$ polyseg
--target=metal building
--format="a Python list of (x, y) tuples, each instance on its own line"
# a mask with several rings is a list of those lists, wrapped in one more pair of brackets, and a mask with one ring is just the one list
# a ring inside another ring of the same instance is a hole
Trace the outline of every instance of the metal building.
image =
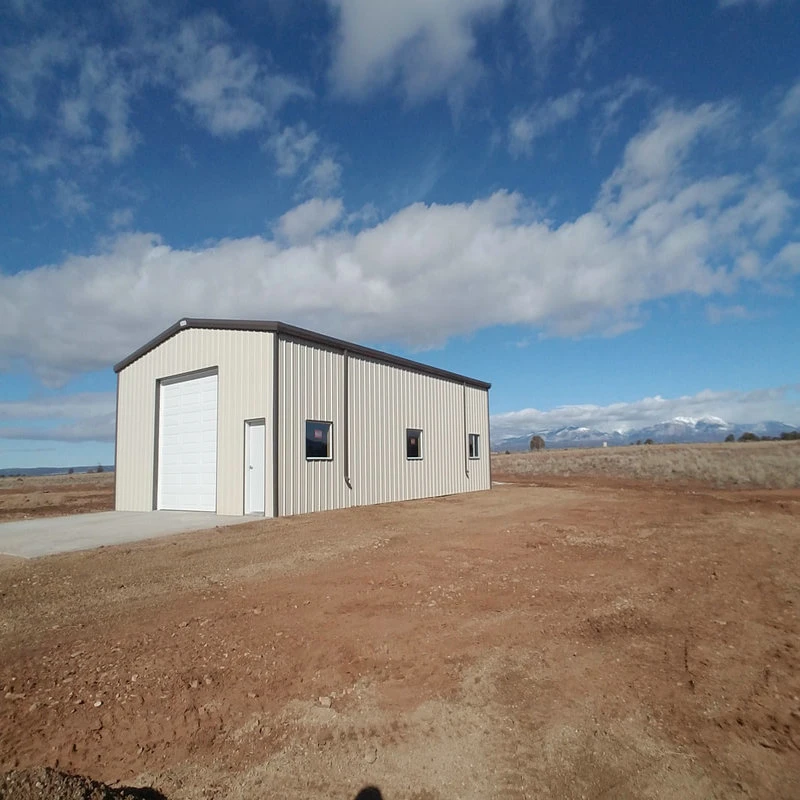
[(198, 319), (183, 319), (117, 364), (116, 509), (142, 511), (157, 509), (212, 511), (225, 515), (259, 514), (279, 516), (487, 489), (491, 486), (488, 414), (490, 384), (278, 322)]

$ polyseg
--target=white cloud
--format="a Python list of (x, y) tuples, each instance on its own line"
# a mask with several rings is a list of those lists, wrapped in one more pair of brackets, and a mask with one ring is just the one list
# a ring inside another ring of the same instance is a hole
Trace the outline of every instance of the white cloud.
[(555, 429), (568, 426), (587, 427), (607, 432), (618, 431), (623, 432), (648, 426), (680, 416), (698, 419), (705, 417), (718, 417), (733, 424), (775, 420), (791, 425), (800, 425), (800, 384), (748, 391), (720, 391), (704, 390), (695, 395), (674, 398), (650, 397), (629, 403), (621, 402), (605, 406), (587, 405), (562, 406), (549, 410), (527, 409), (495, 415), (491, 419), (492, 439), (499, 440), (507, 437), (527, 435), (538, 430)]
[(276, 226), (276, 231), (283, 239), (292, 244), (304, 244), (321, 232), (327, 230), (343, 216), (343, 204), (341, 199), (324, 199), (314, 198), (290, 210), (280, 217)]
[(33, 39), (23, 44), (0, 49), (0, 78), (3, 89), (3, 97), (13, 110), (24, 119), (31, 120), (39, 110), (42, 86), (53, 79), (58, 69), (71, 62), (76, 57), (76, 44), (54, 34), (48, 34)]
[(53, 395), (17, 401), (0, 401), (0, 421), (16, 420), (91, 419), (114, 411), (116, 395), (112, 392), (86, 392), (64, 395)]
[(54, 201), (58, 210), (61, 215), (67, 222), (71, 222), (77, 217), (87, 215), (91, 208), (91, 203), (75, 182), (60, 178), (55, 181), (55, 188)]
[(82, 420), (54, 426), (14, 426), (6, 427), (0, 426), (0, 440), (50, 441), (57, 442), (113, 442), (115, 435), (115, 422), (116, 412), (112, 411), (104, 416), (89, 420)]
[(103, 120), (104, 124), (102, 135), (104, 150), (111, 161), (118, 162), (132, 151), (139, 136), (129, 125), (131, 86), (132, 76), (125, 74), (116, 63), (116, 57), (97, 46), (90, 46), (82, 53), (77, 83), (65, 91), (60, 106), (61, 123), (65, 132), (71, 137), (91, 142), (96, 133), (91, 120), (96, 116)]
[(332, 154), (333, 149), (325, 145), (317, 132), (310, 130), (304, 122), (294, 126), (288, 126), (268, 138), (263, 147), (274, 156), (277, 167), (277, 174), (283, 177), (293, 177), (299, 173), (305, 173), (300, 183), (301, 195), (306, 193), (316, 196), (329, 195), (337, 191), (341, 182), (342, 166)]
[(341, 183), (342, 168), (340, 164), (333, 158), (329, 156), (324, 156), (310, 168), (308, 174), (303, 182), (303, 187), (307, 190), (314, 194), (325, 195), (335, 192)]
[(114, 210), (109, 216), (109, 226), (113, 229), (129, 228), (132, 226), (134, 218), (134, 212), (132, 208), (128, 207)]
[(578, 114), (585, 96), (583, 91), (576, 89), (564, 95), (549, 100), (513, 117), (509, 126), (509, 148), (512, 155), (517, 156), (524, 154), (530, 155), (534, 144), (536, 140), (552, 132), (561, 125), (575, 118)]
[(472, 26), (481, 15), (500, 11), (506, 0), (440, 0), (434, 3), (418, 0), (401, 4), (388, 0), (329, 0), (337, 15), (338, 30), (331, 75), (335, 87), (343, 94), (354, 97), (364, 97), (382, 86), (399, 81), (408, 99), (418, 100), (440, 93), (451, 84), (461, 82), (467, 74), (474, 73), (478, 66), (473, 54), (475, 43)]
[(331, 76), (335, 88), (346, 97), (362, 98), (386, 86), (399, 85), (408, 100), (413, 102), (448, 93), (452, 105), (460, 105), (466, 90), (479, 79), (484, 69), (476, 55), (476, 29), (482, 23), (496, 20), (506, 8), (513, 5), (537, 56), (545, 57), (557, 39), (572, 30), (579, 20), (579, 3), (571, 0), (410, 0), (401, 4), (390, 0), (327, 0), (335, 13), (337, 27)]
[(724, 306), (712, 303), (706, 306), (706, 316), (709, 322), (713, 324), (720, 324), (727, 321), (748, 320), (753, 319), (754, 315), (744, 306), (740, 304)]
[(518, 0), (517, 4), (532, 46), (537, 55), (547, 57), (550, 48), (557, 39), (576, 28), (580, 20), (582, 3), (578, 0)]
[(216, 136), (229, 136), (266, 127), (290, 100), (311, 98), (310, 90), (292, 77), (273, 69), (266, 53), (236, 41), (229, 26), (215, 13), (202, 13), (175, 24), (169, 16), (146, 4), (135, 14), (120, 13), (120, 41), (110, 46), (99, 31), (89, 28), (42, 35), (0, 50), (0, 98), (9, 106), (31, 151), (17, 160), (27, 168), (39, 171), (56, 167), (94, 168), (105, 161), (119, 162), (131, 154), (142, 137), (131, 122), (134, 103), (154, 88), (172, 93), (197, 122)]
[(65, 395), (57, 395), (20, 401), (0, 402), (0, 439), (47, 441), (113, 441), (115, 425), (115, 394), (111, 392), (89, 392)]
[[(342, 213), (334, 201), (319, 200), (283, 220), (295, 243), (255, 237), (225, 240), (193, 250), (176, 250), (151, 234), (118, 235), (97, 255), (68, 257), (61, 263), (0, 277), (0, 360), (25, 359), (45, 380), (58, 381), (81, 370), (104, 368), (182, 316), (279, 318), (363, 341), (401, 341), (413, 347), (437, 346), (449, 338), (493, 325), (522, 324), (554, 335), (615, 334), (639, 324), (643, 303), (689, 294), (717, 302), (746, 285), (751, 292), (759, 283), (773, 287), (796, 273), (799, 245), (785, 236), (793, 200), (757, 164), (750, 173), (696, 175), (705, 162), (694, 154), (705, 138), (737, 123), (726, 107), (702, 106), (691, 111), (662, 111), (628, 146), (593, 207), (577, 218), (558, 224), (542, 218), (524, 197), (502, 191), (472, 202), (443, 205), (413, 204), (370, 226), (327, 233), (322, 228)], [(756, 244), (765, 255), (753, 258)]]
[(305, 123), (301, 123), (295, 126), (289, 126), (269, 137), (265, 144), (265, 148), (273, 154), (277, 165), (277, 173), (282, 176), (290, 177), (296, 174), (311, 158), (320, 143), (320, 137), (316, 132), (309, 130)]
[(288, 76), (273, 73), (264, 66), (256, 50), (234, 45), (230, 30), (221, 18), (210, 12), (187, 20), (180, 27), (176, 36), (163, 39), (159, 48), (161, 58), (177, 79), (179, 97), (192, 109), (197, 119), (214, 135), (232, 135), (262, 127), (285, 103), (294, 98), (307, 98), (311, 96), (309, 90)]
[(624, 110), (628, 104), (641, 97), (651, 98), (657, 94), (655, 87), (644, 79), (636, 76), (629, 76), (595, 93), (593, 100), (599, 104), (599, 114), (593, 123), (593, 149), (596, 154), (606, 138), (617, 132), (620, 126)]

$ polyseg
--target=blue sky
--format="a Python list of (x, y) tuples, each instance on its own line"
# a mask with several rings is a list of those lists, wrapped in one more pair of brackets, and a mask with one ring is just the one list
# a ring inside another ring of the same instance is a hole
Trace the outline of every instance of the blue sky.
[(773, 419), (800, 426), (797, 292), (800, 287), (800, 6), (796, 0), (648, 0), (593, 3), (572, 0), (243, 0), (222, 5), (138, 0), (119, 4), (10, 0), (0, 12), (0, 467), (112, 462), (115, 384), (111, 364), (184, 315), (278, 319), (386, 349), (491, 381), (495, 432), (509, 435), (560, 422), (631, 428), (676, 416), (716, 415), (734, 423)]

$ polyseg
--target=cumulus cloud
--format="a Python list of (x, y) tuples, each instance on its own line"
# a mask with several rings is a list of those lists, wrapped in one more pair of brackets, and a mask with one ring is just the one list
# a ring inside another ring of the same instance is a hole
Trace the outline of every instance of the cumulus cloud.
[(575, 0), (421, 0), (399, 4), (391, 0), (327, 0), (335, 15), (337, 27), (331, 76), (335, 88), (346, 97), (361, 98), (386, 86), (399, 85), (407, 99), (414, 102), (436, 95), (449, 94), (452, 103), (458, 103), (465, 90), (481, 76), (483, 68), (476, 54), (476, 32), (479, 24), (497, 20), (504, 10), (513, 7), (537, 55), (544, 57), (557, 39), (571, 31), (579, 21), (579, 3)]
[[(800, 244), (787, 233), (794, 200), (758, 165), (750, 172), (696, 174), (705, 162), (696, 156), (709, 136), (718, 136), (736, 123), (735, 114), (725, 106), (703, 106), (690, 110), (662, 110), (629, 144), (591, 209), (559, 225), (541, 216), (522, 195), (500, 191), (472, 202), (443, 205), (410, 204), (384, 220), (357, 229), (329, 231), (327, 227), (345, 214), (337, 201), (319, 201), (291, 211), (283, 221), (284, 239), (256, 237), (224, 240), (191, 250), (174, 249), (155, 234), (121, 234), (107, 242), (104, 251), (0, 278), (0, 360), (21, 359), (48, 381), (57, 382), (79, 371), (106, 367), (182, 316), (278, 318), (360, 340), (401, 343), (420, 348), (440, 345), (448, 338), (498, 324), (520, 324), (555, 335), (614, 334), (638, 325), (643, 303), (688, 294), (714, 302), (762, 282), (772, 289), (797, 273)], [(752, 256), (757, 244), (763, 257)]]
[(555, 429), (568, 426), (586, 427), (608, 432), (617, 431), (624, 432), (648, 426), (680, 416), (698, 419), (706, 417), (718, 417), (730, 423), (749, 423), (768, 420), (782, 421), (791, 425), (800, 425), (800, 383), (750, 391), (720, 391), (704, 390), (695, 395), (674, 398), (650, 397), (627, 403), (620, 402), (605, 406), (587, 405), (562, 406), (549, 410), (527, 409), (495, 415), (491, 419), (492, 436), (496, 440), (514, 436), (527, 435), (538, 430)]
[(276, 233), (291, 244), (299, 244), (308, 242), (319, 233), (328, 229), (341, 218), (344, 209), (341, 199), (324, 199), (314, 198), (298, 206), (281, 216), (276, 226)]

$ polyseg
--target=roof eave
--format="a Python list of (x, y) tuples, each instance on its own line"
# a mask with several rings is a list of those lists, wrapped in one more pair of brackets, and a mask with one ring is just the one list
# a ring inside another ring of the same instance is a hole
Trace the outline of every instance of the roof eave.
[(114, 370), (117, 374), (143, 356), (183, 330), (198, 329), (237, 330), (259, 332), (270, 332), (362, 356), (410, 370), (487, 390), (492, 387), (489, 383), (438, 368), (422, 363), (308, 330), (276, 321), (220, 319), (192, 318), (183, 318), (146, 343), (114, 366)]

